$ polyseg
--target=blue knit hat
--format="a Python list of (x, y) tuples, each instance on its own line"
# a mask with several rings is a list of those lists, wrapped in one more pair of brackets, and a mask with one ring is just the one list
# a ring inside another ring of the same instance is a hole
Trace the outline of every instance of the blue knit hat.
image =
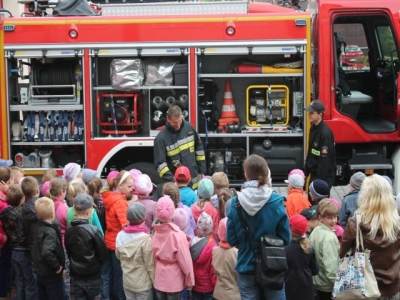
[(328, 185), (327, 182), (321, 179), (317, 179), (310, 183), (309, 189), (312, 202), (316, 202), (324, 198), (328, 198), (330, 194), (330, 190)]
[(208, 178), (204, 178), (199, 182), (198, 191), (197, 189), (198, 197), (201, 199), (210, 199), (213, 194), (214, 194), (214, 185), (212, 181)]

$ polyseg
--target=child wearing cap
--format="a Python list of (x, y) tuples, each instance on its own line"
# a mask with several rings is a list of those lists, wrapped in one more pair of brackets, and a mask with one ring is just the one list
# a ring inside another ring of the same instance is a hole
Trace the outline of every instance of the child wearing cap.
[(192, 300), (212, 299), (212, 295), (216, 284), (216, 277), (212, 263), (212, 251), (217, 246), (213, 236), (213, 219), (206, 212), (202, 212), (197, 221), (196, 237), (192, 240), (192, 244), (190, 250), (193, 262), (193, 266), (195, 278), (195, 284), (192, 290)]
[(139, 174), (134, 181), (134, 189), (136, 194), (138, 198), (137, 201), (142, 204), (145, 208), (145, 225), (150, 232), (153, 226), (155, 206), (156, 203), (150, 197), (151, 192), (152, 194), (153, 188), (153, 184), (149, 176), (145, 174)]
[(301, 215), (303, 216), (307, 219), (308, 223), (307, 233), (308, 235), (311, 234), (311, 233), (315, 227), (319, 225), (319, 223), (317, 211), (318, 206), (316, 205), (314, 205), (310, 207), (310, 208), (302, 210)]
[(311, 207), (307, 194), (305, 193), (303, 189), (305, 181), (305, 176), (302, 170), (298, 169), (293, 169), (289, 174), (287, 182), (288, 184), (288, 194), (286, 203), (286, 207), (287, 213), (289, 218), (294, 215), (299, 213), (304, 209)]
[(331, 294), (336, 276), (336, 272), (339, 264), (339, 241), (334, 231), (337, 223), (338, 208), (330, 199), (324, 199), (319, 202), (317, 211), (320, 224), (313, 230), (310, 236), (311, 245), (315, 251), (316, 259), (319, 267), (319, 271), (317, 275), (313, 277), (313, 282), (319, 298), (320, 300), (331, 299)]
[(185, 205), (189, 207), (190, 207), (196, 202), (197, 198), (197, 196), (195, 192), (189, 185), (191, 181), (191, 174), (189, 169), (185, 166), (180, 166), (176, 169), (175, 174), (175, 180), (179, 189), (180, 197), (181, 202)]
[(285, 279), (285, 291), (287, 300), (295, 300), (299, 299), (306, 300), (314, 300), (314, 289), (312, 276), (318, 274), (318, 267), (313, 249), (312, 248), (310, 242), (306, 236), (308, 225), (307, 219), (303, 216), (299, 214), (295, 214), (290, 219), (290, 224), (292, 235), (292, 239), (290, 243), (286, 248), (286, 252), (288, 267)]
[(194, 284), (194, 280), (193, 267), (189, 248), (189, 244), (184, 233), (172, 222), (175, 210), (175, 205), (169, 196), (162, 196), (156, 204), (156, 218), (160, 224), (154, 224), (154, 234), (152, 240), (152, 247), (155, 264), (155, 268), (154, 287), (156, 291), (156, 295), (157, 299), (167, 299), (178, 300), (182, 291), (186, 288), (191, 288)]
[(35, 208), (38, 221), (36, 223), (32, 241), (31, 254), (33, 266), (37, 277), (38, 299), (64, 299), (63, 272), (65, 261), (64, 251), (62, 247), (60, 230), (57, 223), (55, 223), (55, 210), (53, 200), (43, 196), (35, 201)]
[(72, 299), (95, 299), (100, 293), (101, 283), (100, 276), (102, 264), (106, 260), (107, 252), (103, 239), (103, 235), (98, 228), (88, 223), (92, 214), (94, 202), (92, 197), (85, 193), (81, 193), (76, 196), (74, 204), (75, 214), (70, 226), (66, 232), (65, 241), (65, 245), (69, 260), (70, 274), (71, 278), (70, 283), (70, 294)]
[(212, 263), (217, 279), (213, 295), (213, 298), (217, 300), (223, 300), (227, 299), (234, 300), (240, 300), (240, 294), (237, 281), (237, 274), (235, 270), (237, 259), (237, 255), (238, 251), (237, 248), (231, 246), (227, 241), (227, 218), (225, 218), (220, 221), (218, 229), (219, 243), (218, 247), (214, 248), (212, 252)]
[(147, 226), (145, 225), (146, 209), (141, 203), (135, 202), (128, 207), (127, 218), (130, 224), (123, 228), (118, 234), (116, 238), (116, 257), (120, 260), (123, 273), (123, 284), (125, 295), (127, 299), (148, 299), (153, 285), (154, 273), (154, 263), (151, 238)]
[(199, 183), (197, 192), (199, 199), (192, 207), (192, 214), (196, 222), (198, 222), (198, 219), (202, 212), (206, 212), (211, 218), (213, 222), (213, 234), (215, 239), (218, 240), (217, 232), (218, 230), (218, 226), (220, 219), (220, 214), (217, 208), (214, 207), (210, 200), (214, 192), (214, 185), (211, 180), (207, 178), (203, 178)]

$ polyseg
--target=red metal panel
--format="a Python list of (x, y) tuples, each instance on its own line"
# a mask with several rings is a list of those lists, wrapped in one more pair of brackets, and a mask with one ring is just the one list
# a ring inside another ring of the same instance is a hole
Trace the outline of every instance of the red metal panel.
[[(109, 24), (55, 24), (48, 24), (42, 18), (32, 19), (32, 25), (18, 24), (17, 20), (10, 20), (6, 22), (9, 24), (16, 24), (16, 28), (14, 32), (9, 32), (5, 34), (5, 40), (6, 44), (18, 44), (77, 43), (153, 42), (176, 42), (183, 41), (188, 42), (192, 41), (196, 42), (203, 41), (268, 40), (305, 39), (306, 35), (306, 26), (295, 26), (295, 20), (249, 21), (236, 21), (233, 17), (231, 23), (235, 24), (236, 28), (236, 34), (232, 37), (228, 36), (225, 32), (228, 22), (206, 22), (202, 21), (196, 22), (159, 23), (151, 24), (146, 23), (124, 24), (112, 24), (111, 19)], [(72, 27), (76, 28), (79, 34), (77, 39), (71, 39), (67, 33)]]
[(190, 122), (192, 126), (192, 127), (196, 128), (197, 120), (197, 93), (198, 89), (197, 74), (196, 68), (197, 70), (197, 59), (195, 51), (196, 50), (192, 48), (191, 50), (190, 48), (189, 59), (189, 66), (190, 72), (189, 76), (190, 88), (189, 92), (190, 108)]

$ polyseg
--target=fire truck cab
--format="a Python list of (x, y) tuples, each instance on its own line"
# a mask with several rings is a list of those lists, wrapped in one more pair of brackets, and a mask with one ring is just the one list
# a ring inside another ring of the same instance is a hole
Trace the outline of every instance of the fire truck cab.
[[(170, 105), (177, 104), (182, 108), (186, 120), (199, 132), (206, 150), (208, 172), (225, 171), (233, 183), (243, 181), (242, 162), (248, 154), (257, 153), (267, 158), (275, 181), (283, 181), (290, 169), (303, 166), (307, 150), (309, 124), (304, 109), (313, 97), (322, 99), (326, 107), (324, 118), (333, 131), (336, 140), (338, 180), (346, 181), (353, 171), (384, 172), (394, 177), (395, 187), (400, 187), (399, 161), (400, 157), (399, 114), (400, 97), (399, 60), (400, 33), (399, 4), (397, 0), (383, 0), (378, 3), (372, 0), (322, 0), (310, 3), (307, 10), (271, 4), (241, 1), (215, 2), (108, 3), (104, 1), (91, 16), (62, 16), (55, 1), (45, 8), (33, 4), (44, 1), (22, 0), (26, 7), (23, 17), (4, 16), (0, 20), (1, 148), (1, 157), (11, 159), (31, 173), (38, 173), (49, 167), (60, 167), (70, 161), (76, 161), (101, 173), (114, 168), (137, 167), (153, 175), (156, 182), (158, 175), (153, 165), (153, 145), (155, 137), (165, 122), (165, 113)], [(51, 16), (51, 10), (57, 11), (57, 16)]]

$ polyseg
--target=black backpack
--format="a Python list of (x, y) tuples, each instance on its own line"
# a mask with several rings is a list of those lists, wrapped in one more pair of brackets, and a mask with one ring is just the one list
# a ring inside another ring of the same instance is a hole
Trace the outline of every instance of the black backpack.
[[(255, 243), (256, 254), (255, 262), (256, 264), (256, 268), (255, 272), (257, 284), (261, 287), (276, 290), (281, 290), (284, 285), (285, 274), (288, 268), (285, 250), (285, 245), (283, 240), (275, 236), (268, 235), (264, 235)], [(247, 237), (250, 243), (254, 243), (251, 239), (254, 236), (246, 220), (249, 216), (244, 210), (238, 200), (237, 209), (240, 222), (244, 229)]]

